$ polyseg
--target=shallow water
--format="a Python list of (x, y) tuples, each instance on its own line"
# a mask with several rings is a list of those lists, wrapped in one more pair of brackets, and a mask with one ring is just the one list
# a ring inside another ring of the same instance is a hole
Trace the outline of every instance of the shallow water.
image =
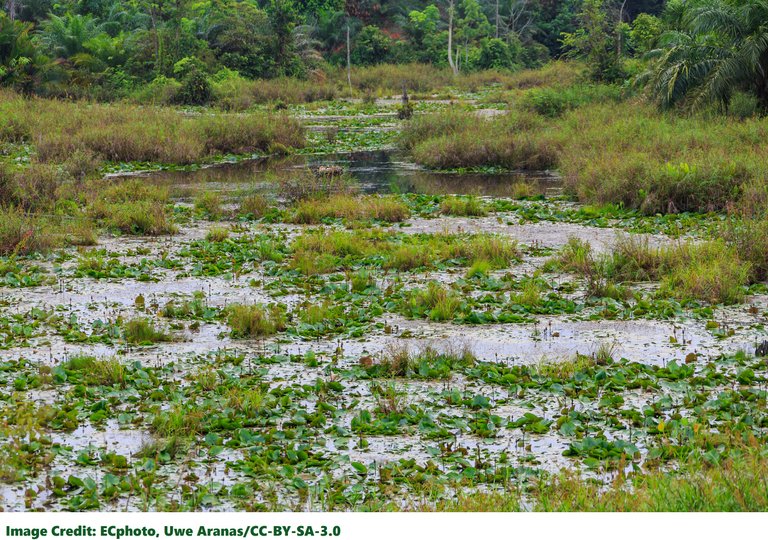
[[(153, 268), (153, 283), (129, 278), (97, 279), (72, 277), (79, 258), (69, 260), (40, 262), (57, 279), (52, 283), (24, 289), (0, 289), (6, 314), (27, 314), (32, 307), (77, 319), (87, 329), (97, 321), (151, 317), (164, 328), (172, 324), (175, 341), (130, 347), (119, 339), (110, 344), (67, 343), (62, 335), (45, 326), (23, 345), (0, 350), (0, 362), (26, 358), (38, 369), (57, 366), (78, 353), (138, 362), (151, 369), (172, 366), (162, 375), (184, 386), (205, 370), (230, 371), (227, 375), (239, 380), (255, 374), (271, 388), (305, 387), (343, 377), (344, 392), (332, 399), (337, 407), (331, 429), (314, 431), (306, 442), (324, 450), (339, 465), (329, 474), (343, 480), (356, 477), (349, 463), (358, 462), (369, 468), (371, 485), (376, 485), (380, 465), (403, 459), (422, 464), (435, 461), (442, 472), (457, 466), (435, 458), (436, 442), (415, 429), (396, 435), (353, 435), (348, 429), (359, 410), (374, 410), (381, 405), (373, 390), (374, 384), (393, 384), (402, 391), (404, 403), (423, 405), (432, 416), (469, 422), (479, 411), (447, 403), (440, 392), (456, 390), (489, 398), (493, 415), (515, 420), (529, 412), (554, 422), (565, 407), (565, 397), (546, 393), (519, 398), (510, 390), (455, 372), (448, 379), (436, 381), (404, 378), (386, 382), (353, 376), (365, 356), (380, 356), (394, 346), (447, 348), (466, 345), (480, 361), (532, 365), (573, 359), (576, 354), (594, 355), (601, 346), (611, 350), (614, 357), (654, 365), (680, 364), (693, 352), (703, 363), (721, 355), (750, 349), (764, 337), (768, 295), (752, 296), (742, 305), (714, 308), (711, 319), (730, 326), (731, 335), (716, 336), (702, 319), (685, 315), (664, 320), (594, 320), (578, 315), (536, 316), (536, 323), (468, 325), (408, 318), (385, 310), (361, 337), (335, 336), (307, 339), (286, 335), (258, 340), (231, 338), (225, 321), (199, 322), (199, 328), (192, 329), (189, 321), (172, 321), (159, 316), (159, 309), (172, 299), (187, 298), (200, 290), (208, 306), (280, 302), (292, 312), (304, 301), (321, 302), (321, 294), (292, 290), (276, 296), (265, 286), (281, 278), (268, 275), (258, 263), (248, 266), (243, 276), (189, 277), (184, 270)], [(273, 173), (289, 173), (312, 165), (342, 165), (366, 193), (470, 194), (486, 197), (508, 197), (515, 193), (515, 183), (523, 181), (545, 196), (560, 194), (561, 181), (550, 173), (454, 174), (429, 172), (409, 163), (390, 150), (333, 155), (297, 156), (276, 160), (254, 160), (208, 167), (193, 171), (161, 171), (141, 175), (145, 180), (169, 187), (175, 199), (184, 203), (198, 191), (213, 190), (233, 197), (246, 191), (277, 194)], [(489, 233), (514, 239), (527, 255), (495, 274), (521, 278), (538, 273), (547, 257), (573, 237), (589, 242), (599, 252), (610, 248), (624, 230), (563, 222), (525, 222), (512, 212), (501, 212), (482, 217), (413, 217), (389, 230), (410, 234)], [(225, 447), (218, 455), (209, 455), (209, 448), (196, 439), (183, 459), (159, 466), (160, 478), (172, 500), (180, 484), (229, 486), (254, 481), (256, 501), (264, 502), (272, 489), (283, 508), (316, 507), (317, 501), (298, 501), (276, 480), (255, 480), (238, 470), (250, 449)], [(578, 461), (563, 455), (573, 439), (554, 429), (542, 435), (504, 426), (489, 438), (456, 427), (448, 443), (474, 460), (496, 463), (502, 454), (514, 465), (551, 471), (580, 466)], [(140, 450), (157, 439), (148, 422), (153, 413), (138, 409), (147, 422), (121, 425), (112, 417), (100, 424), (90, 422), (86, 414), (73, 432), (51, 431), (51, 442), (67, 447), (50, 465), (51, 474), (88, 476), (101, 483), (105, 468), (76, 464), (73, 459), (79, 452), (119, 451), (137, 464)], [(168, 238), (102, 237), (99, 247), (125, 262), (176, 256), (191, 242), (202, 238), (215, 223), (197, 219), (181, 227), (178, 234)], [(449, 285), (464, 277), (466, 269), (449, 267), (432, 272), (403, 272), (396, 278), (407, 287), (423, 287), (432, 280)], [(0, 485), (0, 509), (23, 510), (27, 488), (39, 486), (40, 478), (11, 486)], [(67, 403), (72, 397), (66, 384), (24, 391), (26, 399), (38, 405)], [(242, 223), (233, 235), (278, 232), (291, 240), (304, 229), (300, 225)], [(626, 391), (626, 402), (639, 409), (659, 398), (657, 394)], [(62, 503), (41, 486), (33, 508), (59, 508)], [(122, 497), (106, 502), (102, 509), (142, 509), (140, 500)], [(592, 412), (600, 407), (594, 401), (571, 398), (570, 408)], [(236, 368), (219, 360), (219, 350), (245, 358)], [(296, 358), (310, 351), (318, 355), (318, 364), (310, 367)], [(311, 411), (318, 407), (320, 395), (301, 399), (301, 406)], [(557, 274), (547, 278), (553, 285), (576, 280), (580, 277)], [(652, 246), (671, 242), (669, 236), (645, 235)], [(115, 409), (136, 407), (116, 391)], [(396, 277), (386, 274), (375, 276), (381, 290)], [(225, 497), (213, 508), (223, 510), (236, 507), (236, 503)], [(605, 429), (606, 439), (627, 438), (612, 426)], [(277, 352), (285, 359), (275, 363), (259, 362)], [(584, 295), (578, 287), (565, 294), (574, 300)], [(414, 495), (403, 488), (397, 497), (408, 502)], [(140, 294), (148, 307), (140, 310), (135, 303)], [(302, 472), (300, 479), (311, 484), (312, 476)], [(172, 404), (164, 401), (157, 406), (166, 411)], [(293, 418), (279, 418), (278, 429)], [(10, 377), (0, 389), (11, 388)]]
[(532, 187), (535, 192), (546, 195), (560, 194), (562, 183), (556, 174), (545, 171), (532, 172), (522, 171), (491, 174), (469, 173), (439, 173), (427, 170), (403, 159), (397, 152), (390, 150), (378, 150), (340, 154), (291, 156), (286, 158), (244, 160), (236, 163), (224, 163), (205, 167), (192, 171), (161, 171), (133, 174), (129, 176), (139, 176), (159, 185), (167, 186), (182, 200), (190, 198), (193, 193), (208, 190), (234, 194), (246, 192), (276, 192), (277, 184), (269, 178), (271, 174), (320, 166), (335, 165), (343, 167), (359, 184), (360, 190), (367, 193), (471, 194), (481, 196), (506, 197), (513, 193), (515, 183), (524, 182)]

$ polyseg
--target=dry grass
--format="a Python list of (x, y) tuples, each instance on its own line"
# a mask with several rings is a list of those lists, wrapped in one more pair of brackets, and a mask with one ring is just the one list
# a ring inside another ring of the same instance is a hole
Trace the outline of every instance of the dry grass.
[(283, 115), (256, 113), (244, 115), (213, 115), (185, 116), (172, 109), (126, 105), (108, 105), (66, 102), (36, 98), (24, 98), (6, 91), (0, 104), (0, 133), (5, 135), (4, 142), (21, 138), (33, 144), (41, 161), (60, 163), (75, 155), (90, 156), (106, 161), (121, 162), (140, 161), (182, 164), (197, 162), (218, 154), (268, 151), (276, 145), (284, 147), (298, 147), (304, 144), (303, 130), (299, 123)]

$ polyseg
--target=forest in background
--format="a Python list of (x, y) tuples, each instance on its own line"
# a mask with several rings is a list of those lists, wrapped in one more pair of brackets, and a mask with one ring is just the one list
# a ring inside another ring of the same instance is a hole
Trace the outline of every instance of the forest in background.
[[(713, 105), (725, 111), (732, 105), (748, 114), (768, 108), (768, 4), (765, 0), (436, 0), (242, 0), (129, 0), (95, 0), (54, 3), (49, 0), (6, 0), (6, 10), (0, 16), (0, 85), (47, 97), (86, 98), (104, 101), (127, 98), (142, 103), (196, 105), (216, 104), (229, 108), (246, 108), (254, 101), (274, 101), (275, 92), (264, 94), (249, 81), (290, 78), (288, 85), (296, 90), (288, 101), (313, 101), (358, 93), (390, 92), (394, 89), (431, 90), (451, 85), (445, 77), (487, 71), (506, 73), (542, 66), (554, 59), (577, 58), (585, 62), (594, 81), (647, 89), (660, 106), (704, 109)], [(390, 70), (373, 71), (366, 81), (353, 81), (352, 70), (373, 66), (395, 66)]]
[(194, 2), (186, 0), (98, 0), (53, 2), (49, 0), (7, 0), (4, 14), (0, 16), (0, 85), (45, 96), (110, 99), (134, 97), (141, 101), (205, 104), (223, 86), (235, 86), (243, 80), (289, 77), (322, 84), (329, 79), (345, 81), (345, 66), (370, 66), (378, 64), (427, 64), (459, 74), (491, 69), (505, 71), (534, 68), (564, 56), (585, 56), (595, 64), (595, 77), (614, 81), (626, 78), (640, 69), (628, 60), (642, 57), (655, 47), (664, 31), (676, 27), (677, 7), (664, 9), (663, 0), (624, 1), (618, 0), (404, 0), (395, 1), (349, 0), (219, 0)]

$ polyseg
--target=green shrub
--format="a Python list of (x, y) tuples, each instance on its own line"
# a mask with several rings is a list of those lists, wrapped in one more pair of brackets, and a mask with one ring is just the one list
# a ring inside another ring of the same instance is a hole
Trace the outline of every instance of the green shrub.
[(426, 289), (418, 289), (411, 292), (408, 299), (408, 306), (412, 313), (424, 316), (434, 321), (445, 321), (452, 320), (461, 308), (462, 302), (459, 296), (451, 290), (446, 288), (435, 282), (430, 282)]
[(440, 205), (440, 213), (453, 216), (483, 216), (487, 215), (488, 211), (482, 200), (474, 196), (456, 197), (458, 196), (450, 196), (443, 199)]
[(410, 216), (410, 211), (407, 205), (402, 201), (392, 197), (376, 196), (353, 197), (348, 195), (332, 195), (327, 198), (319, 198), (300, 201), (296, 207), (291, 219), (294, 223), (311, 224), (316, 224), (327, 218), (341, 218), (351, 220), (371, 219), (394, 223), (403, 221)]
[(229, 230), (224, 227), (220, 227), (211, 227), (206, 234), (206, 240), (210, 242), (221, 242), (225, 240), (229, 237)]
[(211, 85), (205, 73), (198, 69), (191, 69), (183, 78), (174, 98), (174, 102), (185, 105), (205, 105), (209, 103), (213, 93)]
[(175, 233), (177, 229), (171, 222), (165, 204), (153, 201), (135, 201), (130, 202), (110, 204), (100, 207), (97, 215), (102, 215), (106, 226), (126, 234), (156, 236)]
[(246, 196), (241, 199), (238, 211), (238, 215), (252, 219), (259, 219), (264, 216), (269, 207), (269, 201), (262, 195), (255, 194)]
[(220, 217), (222, 212), (221, 204), (221, 197), (218, 192), (210, 191), (204, 191), (197, 195), (194, 200), (194, 206), (196, 210), (211, 219), (216, 219)]
[(698, 244), (689, 244), (670, 253), (671, 260), (667, 263), (671, 268), (662, 279), (661, 292), (683, 300), (698, 299), (714, 303), (734, 304), (743, 300), (751, 269), (749, 263), (742, 262), (733, 248), (719, 240)]
[(137, 91), (132, 94), (131, 99), (140, 103), (156, 105), (169, 105), (175, 101), (181, 87), (181, 83), (175, 79), (159, 75), (148, 84), (141, 86)]
[(563, 88), (553, 88), (549, 87), (532, 89), (526, 92), (523, 99), (523, 105), (543, 116), (551, 118), (560, 116), (567, 111), (592, 102), (619, 101), (621, 97), (621, 90), (618, 86), (606, 85), (577, 85)]

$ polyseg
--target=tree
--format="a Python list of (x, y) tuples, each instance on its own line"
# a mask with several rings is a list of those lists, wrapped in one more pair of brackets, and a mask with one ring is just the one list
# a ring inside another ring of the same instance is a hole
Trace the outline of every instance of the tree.
[(78, 54), (86, 52), (85, 43), (101, 33), (97, 23), (91, 15), (79, 15), (69, 13), (60, 17), (51, 13), (50, 18), (42, 23), (39, 38), (40, 42), (53, 57), (66, 59)]
[(632, 23), (630, 34), (631, 44), (634, 50), (642, 54), (646, 53), (655, 47), (663, 31), (663, 25), (660, 19), (652, 15), (645, 13), (641, 13), (636, 17)]
[(238, 2), (223, 6), (211, 15), (208, 28), (203, 34), (218, 59), (225, 67), (237, 71), (244, 76), (253, 78), (267, 76), (274, 71), (274, 61), (271, 56), (271, 27), (267, 12), (247, 2)]
[(45, 19), (52, 10), (52, 0), (6, 0), (6, 5), (9, 16), (13, 20), (17, 20), (37, 23)]
[(582, 11), (579, 15), (580, 26), (574, 33), (563, 33), (562, 42), (568, 56), (585, 58), (590, 68), (593, 79), (611, 81), (621, 77), (621, 72), (617, 57), (613, 49), (613, 39), (611, 35), (609, 21), (603, 5), (603, 0), (584, 0)]
[(355, 64), (364, 65), (371, 65), (386, 62), (390, 54), (392, 46), (392, 40), (377, 27), (370, 25), (363, 28), (356, 37), (352, 53), (352, 60)]
[(454, 75), (458, 75), (458, 66), (457, 66), (453, 56), (453, 25), (455, 8), (455, 4), (454, 0), (448, 0), (448, 29), (447, 52), (448, 63), (451, 68)]
[(701, 108), (710, 103), (719, 103), (726, 107), (733, 92), (740, 89), (755, 94), (762, 109), (768, 111), (768, 8), (768, 0), (713, 0), (688, 6), (672, 5), (678, 26), (660, 38), (660, 47), (651, 53), (658, 59), (644, 78), (650, 81), (650, 90), (663, 107), (683, 103), (694, 109)]
[(480, 59), (479, 57), (478, 67), (482, 69), (509, 69), (515, 66), (516, 59), (508, 43), (501, 39), (497, 38), (487, 38), (481, 41)]
[(295, 74), (296, 62), (296, 57), (294, 49), (294, 28), (300, 23), (300, 18), (293, 0), (271, 0), (267, 11), (273, 35), (273, 52), (278, 75), (288, 75)]
[(445, 44), (448, 33), (441, 31), (442, 21), (440, 11), (436, 5), (430, 4), (421, 11), (417, 10), (410, 11), (404, 28), (410, 44), (410, 48), (416, 60), (420, 62), (443, 65), (447, 65), (445, 54)]
[(33, 27), (31, 23), (12, 20), (4, 13), (0, 13), (0, 83), (4, 85), (13, 86), (23, 91), (28, 92), (32, 90), (35, 78), (45, 62), (45, 58), (39, 54), (30, 35)]
[(462, 16), (457, 23), (457, 38), (462, 42), (464, 49), (464, 62), (469, 68), (469, 51), (470, 47), (475, 45), (482, 39), (491, 35), (492, 28), (479, 3), (477, 0), (462, 0), (461, 7)]
[(418, 47), (422, 45), (427, 37), (437, 32), (438, 26), (440, 22), (440, 13), (438, 8), (433, 4), (425, 7), (423, 11), (413, 10), (409, 12), (408, 19), (405, 29), (413, 44)]
[(538, 41), (547, 47), (553, 57), (560, 56), (563, 52), (562, 37), (564, 33), (573, 33), (578, 27), (578, 16), (583, 0), (540, 0), (532, 9), (532, 18), (536, 21), (534, 33)]

